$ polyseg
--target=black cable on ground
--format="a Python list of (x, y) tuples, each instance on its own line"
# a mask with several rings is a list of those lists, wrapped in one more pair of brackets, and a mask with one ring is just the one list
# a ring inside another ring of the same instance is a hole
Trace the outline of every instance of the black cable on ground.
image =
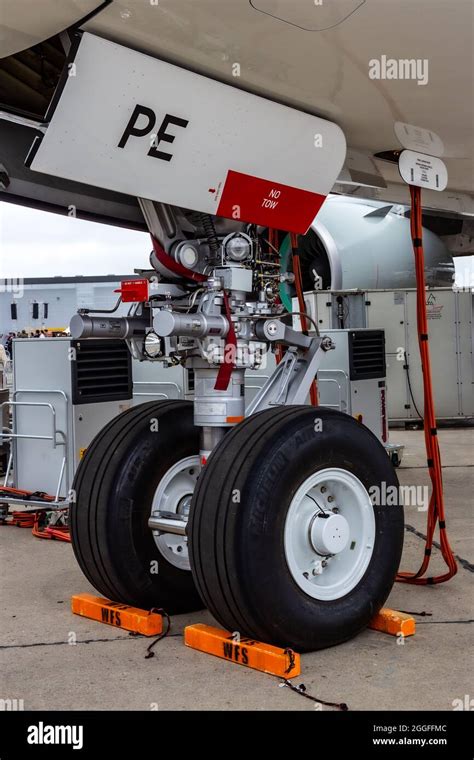
[(284, 679), (280, 686), (289, 688), (293, 691), (310, 700), (316, 703), (322, 704), (328, 706), (334, 707), (342, 711), (347, 711), (350, 709), (346, 703), (337, 703), (323, 700), (315, 697), (307, 693), (305, 685), (303, 684), (296, 686), (286, 679)]
[(171, 623), (169, 614), (165, 610), (161, 608), (153, 608), (149, 613), (156, 613), (161, 615), (165, 618), (166, 622), (166, 627), (164, 631), (152, 642), (151, 642), (147, 648), (147, 653), (145, 656), (146, 659), (151, 658), (155, 656), (155, 654), (152, 650), (158, 642), (166, 637), (170, 633), (171, 627)]

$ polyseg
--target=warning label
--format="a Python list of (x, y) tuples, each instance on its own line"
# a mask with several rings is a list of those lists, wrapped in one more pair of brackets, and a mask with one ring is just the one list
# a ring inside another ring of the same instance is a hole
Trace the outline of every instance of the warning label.
[(434, 306), (429, 306), (427, 309), (427, 318), (432, 320), (437, 319), (441, 319), (442, 315), (443, 305), (436, 305)]
[(230, 170), (227, 175), (217, 212), (219, 216), (235, 219), (239, 219), (261, 225), (305, 234), (324, 201), (326, 196), (303, 190), (279, 183)]
[(443, 308), (443, 304), (438, 305), (436, 297), (433, 293), (431, 293), (426, 300), (427, 314), (428, 319), (436, 320), (441, 319)]

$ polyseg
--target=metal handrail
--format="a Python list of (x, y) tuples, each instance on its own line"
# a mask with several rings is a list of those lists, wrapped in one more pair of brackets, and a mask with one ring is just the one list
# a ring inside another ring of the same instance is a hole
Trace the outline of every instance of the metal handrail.
[[(12, 432), (0, 432), (0, 439), (5, 438), (11, 439), (50, 440), (54, 450), (59, 446), (64, 446), (64, 455), (62, 458), (58, 481), (56, 489), (54, 502), (48, 502), (48, 506), (53, 506), (64, 505), (68, 500), (59, 502), (59, 496), (64, 475), (66, 472), (66, 490), (69, 490), (68, 472), (66, 468), (67, 462), (67, 446), (68, 438), (67, 433), (57, 428), (56, 421), (56, 410), (52, 403), (48, 402), (41, 402), (15, 401), (17, 395), (22, 393), (47, 394), (55, 394), (60, 396), (64, 399), (66, 406), (66, 416), (68, 409), (68, 404), (69, 400), (67, 395), (62, 389), (18, 389), (13, 392), (11, 401), (4, 402), (0, 405), (0, 409), (7, 404), (13, 407), (24, 406), (45, 407), (50, 409), (52, 414), (52, 436), (46, 436), (31, 434), (19, 434)], [(10, 453), (4, 480), (4, 486), (7, 487), (8, 482), (13, 462), (13, 454), (14, 450), (12, 445)], [(15, 503), (36, 504), (45, 502), (38, 502), (31, 500), (23, 501), (15, 498)], [(8, 501), (8, 497), (0, 497), (0, 503)]]
[(320, 376), (325, 373), (334, 374), (338, 373), (343, 375), (343, 376), (346, 381), (346, 388), (349, 381), (349, 376), (345, 370), (332, 369), (334, 370), (318, 370), (318, 383), (327, 383), (331, 382), (336, 384), (339, 391), (339, 404), (320, 404), (320, 406), (342, 410), (343, 403), (347, 409), (347, 404), (343, 397), (342, 385), (338, 381), (336, 378), (324, 378)]
[(50, 409), (52, 413), (52, 435), (50, 436), (28, 434), (6, 433), (0, 432), (0, 438), (5, 437), (19, 439), (19, 438), (41, 440), (49, 440), (53, 441), (53, 448), (55, 448), (59, 445), (64, 445), (65, 440), (58, 442), (56, 436), (59, 435), (64, 435), (63, 431), (58, 430), (56, 426), (56, 411), (54, 407), (51, 403), (47, 402), (12, 401), (8, 400), (0, 404), (0, 410), (7, 405), (13, 407), (22, 406), (45, 407)]

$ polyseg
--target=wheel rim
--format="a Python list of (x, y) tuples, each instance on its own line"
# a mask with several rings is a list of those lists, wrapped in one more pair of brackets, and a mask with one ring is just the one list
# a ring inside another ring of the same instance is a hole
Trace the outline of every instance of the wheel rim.
[[(198, 454), (183, 459), (175, 463), (165, 474), (160, 481), (154, 496), (151, 509), (151, 517), (157, 517), (160, 512), (172, 513), (187, 521), (191, 499), (200, 470), (200, 460)], [(187, 537), (170, 533), (153, 530), (153, 537), (157, 547), (166, 560), (176, 567), (190, 571), (190, 565), (188, 553)]]
[(375, 538), (375, 516), (370, 496), (361, 481), (351, 472), (338, 468), (326, 468), (315, 473), (305, 480), (297, 491), (289, 506), (284, 529), (284, 548), (287, 565), (294, 580), (303, 591), (315, 599), (326, 601), (338, 599), (352, 591), (364, 575), (373, 553)]

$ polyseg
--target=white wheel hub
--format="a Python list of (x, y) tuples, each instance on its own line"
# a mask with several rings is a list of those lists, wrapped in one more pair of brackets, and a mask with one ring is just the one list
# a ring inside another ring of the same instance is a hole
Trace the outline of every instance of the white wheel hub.
[(284, 529), (284, 546), (286, 561), (291, 574), (297, 585), (311, 597), (325, 601), (338, 599), (349, 593), (363, 577), (372, 556), (375, 540), (375, 518), (372, 502), (364, 485), (354, 474), (341, 468), (326, 468), (315, 473), (305, 480), (298, 489), (289, 506)]
[(340, 552), (346, 547), (349, 537), (349, 526), (347, 521), (342, 515), (331, 513), (326, 518), (324, 514), (318, 512), (313, 519), (310, 534), (311, 542), (315, 551), (319, 554), (325, 556), (330, 555), (334, 555)]
[[(151, 517), (157, 517), (164, 514), (184, 521), (188, 520), (191, 501), (194, 490), (200, 471), (200, 462), (199, 455), (188, 457), (177, 462), (165, 473), (158, 485), (151, 508)], [(153, 538), (161, 554), (173, 565), (181, 569), (190, 571), (190, 567), (187, 542), (188, 537), (160, 531), (153, 530)]]

